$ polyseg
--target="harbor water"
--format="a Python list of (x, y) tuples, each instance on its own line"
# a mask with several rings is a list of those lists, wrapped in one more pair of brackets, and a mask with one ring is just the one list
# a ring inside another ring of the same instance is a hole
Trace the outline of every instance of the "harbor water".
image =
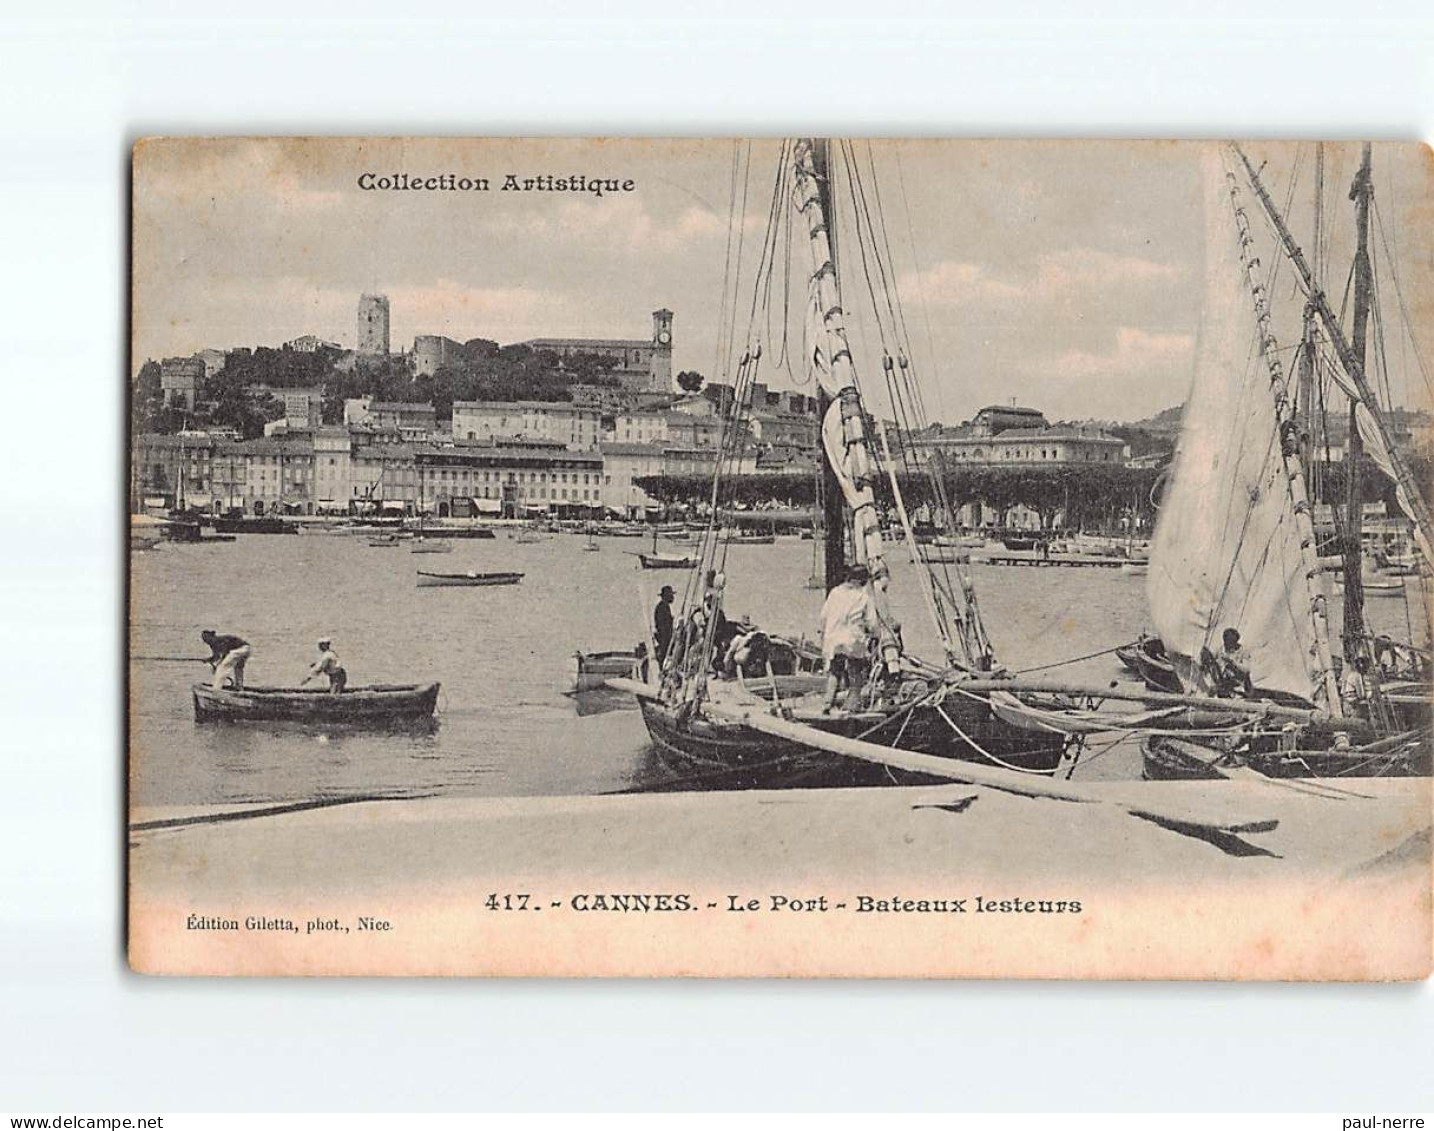
[[(599, 552), (587, 552), (582, 534), (557, 534), (522, 544), (500, 532), (496, 540), (458, 540), (448, 555), (411, 554), (407, 545), (371, 546), (361, 535), (241, 535), (232, 543), (168, 544), (132, 555), (130, 670), (131, 803), (139, 807), (284, 802), (364, 796), (481, 796), (593, 794), (666, 785), (633, 702), (607, 691), (574, 697), (575, 652), (631, 648), (642, 638), (662, 584), (682, 592), (686, 571), (640, 569), (636, 552), (652, 542), (599, 537)], [(418, 732), (378, 733), (277, 724), (196, 724), (189, 686), (210, 676), (199, 634), (205, 627), (242, 636), (254, 647), (245, 675), (248, 685), (296, 685), (317, 653), (316, 640), (329, 636), (354, 685), (438, 680), (442, 686), (436, 727)], [(1125, 644), (1146, 628), (1145, 576), (1116, 569), (1007, 567), (971, 565), (984, 619), (1001, 663), (1011, 670), (1027, 669)], [(728, 617), (750, 619), (772, 632), (815, 637), (822, 593), (805, 585), (813, 567), (813, 543), (781, 536), (772, 545), (732, 546), (726, 562)], [(913, 567), (899, 548), (893, 554), (892, 606), (910, 652), (940, 657)], [(1139, 776), (1139, 752), (1133, 743), (1093, 743), (1074, 776), (1106, 779)], [(518, 585), (480, 588), (417, 588), (416, 571), (522, 571)], [(1105, 654), (1047, 673), (1091, 683), (1126, 678), (1113, 655)], [(1384, 630), (1407, 639), (1404, 600), (1372, 601), (1369, 616)], [(663, 541), (660, 550), (687, 552), (682, 545)]]

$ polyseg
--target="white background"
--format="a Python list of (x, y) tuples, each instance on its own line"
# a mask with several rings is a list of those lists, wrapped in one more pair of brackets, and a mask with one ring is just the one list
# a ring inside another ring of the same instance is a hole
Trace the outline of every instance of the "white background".
[[(969, 5), (892, 3), (584, 3), (584, 21), (564, 22), (560, 4), (510, 5), (517, 19), (481, 20), (481, 4), (232, 2), (224, 19), (194, 18), (194, 3), (32, 3), (6, 20), (0, 47), (0, 288), (6, 381), (0, 447), (3, 751), (0, 828), (0, 1109), (156, 1111), (571, 1108), (938, 1107), (965, 1109), (1432, 1109), (1429, 987), (1013, 984), (268, 982), (142, 979), (122, 962), (121, 587), (127, 152), (134, 137), (154, 133), (907, 134), (1429, 138), (1434, 103), (1434, 24), (1414, 3), (1191, 4), (1158, 6), (1141, 2), (1097, 4), (1101, 19), (1062, 20), (1066, 6), (988, 2), (975, 11), (1001, 19), (955, 21)], [(343, 21), (306, 18), (328, 8)]]

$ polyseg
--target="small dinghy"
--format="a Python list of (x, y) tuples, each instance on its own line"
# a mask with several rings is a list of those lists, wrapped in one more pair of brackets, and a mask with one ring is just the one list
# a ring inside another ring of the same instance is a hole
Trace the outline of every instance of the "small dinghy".
[(524, 574), (520, 572), (505, 572), (483, 573), (472, 572), (460, 573), (443, 573), (418, 570), (417, 575), (417, 586), (422, 587), (467, 586), (486, 586), (516, 584), (523, 578)]
[(454, 549), (449, 542), (424, 539), (418, 539), (410, 547), (410, 552), (415, 554), (450, 553)]
[(606, 679), (616, 677), (639, 679), (647, 656), (628, 649), (592, 653), (576, 652), (577, 670), (575, 692), (587, 692), (604, 689)]
[(698, 561), (693, 557), (657, 553), (639, 553), (638, 556), (643, 569), (692, 569), (696, 567)]
[(192, 690), (196, 721), (277, 721), (310, 723), (383, 725), (426, 718), (433, 715), (440, 687), (438, 682), (419, 685), (379, 685), (349, 688), (336, 695), (327, 689), (256, 687), (215, 689), (207, 684), (194, 684)]

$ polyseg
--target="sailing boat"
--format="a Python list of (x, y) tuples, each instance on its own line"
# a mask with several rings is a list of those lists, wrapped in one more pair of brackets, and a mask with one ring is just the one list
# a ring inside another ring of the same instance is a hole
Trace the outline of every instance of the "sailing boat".
[[(876, 783), (902, 780), (886, 766), (852, 762), (832, 750), (842, 740), (858, 739), (914, 753), (983, 761), (1017, 772), (1051, 774), (1062, 760), (1068, 736), (1045, 728), (1011, 724), (995, 712), (987, 694), (962, 687), (963, 681), (994, 665), (969, 578), (925, 560), (907, 519), (886, 434), (866, 413), (847, 337), (833, 193), (837, 173), (827, 140), (805, 139), (783, 144), (756, 287), (761, 294), (764, 268), (770, 270), (788, 195), (796, 206), (788, 233), (801, 226), (812, 258), (807, 290), (807, 368), (820, 389), (821, 445), (824, 452), (824, 581), (828, 591), (843, 581), (851, 564), (865, 566), (871, 578), (870, 594), (879, 625), (871, 679), (841, 711), (824, 708), (823, 676), (779, 672), (757, 638), (765, 634), (732, 625), (723, 612), (730, 527), (724, 532), (719, 519), (724, 470), (739, 466), (751, 391), (762, 357), (761, 343), (750, 338), (736, 366), (733, 397), (716, 463), (709, 521), (684, 594), (672, 646), (665, 658), (659, 688), (631, 685), (659, 754), (675, 768), (714, 776), (739, 787)], [(929, 663), (907, 653), (886, 597), (891, 580), (875, 491), (883, 466), (909, 552), (923, 564), (921, 596), (946, 653), (943, 663)], [(867, 187), (849, 148), (843, 148), (845, 179), (864, 256), (881, 254), (865, 211)], [(909, 351), (899, 346), (882, 359), (889, 387), (906, 388), (905, 412), (914, 415), (920, 403), (911, 390)], [(785, 721), (751, 719), (751, 711), (779, 711)], [(873, 292), (874, 317), (884, 316)]]
[(1429, 513), (1391, 438), (1381, 410), (1365, 378), (1365, 325), (1370, 313), (1370, 274), (1366, 249), (1371, 182), (1368, 144), (1351, 193), (1357, 212), (1354, 325), (1349, 341), (1253, 164), (1236, 146), (1207, 154), (1207, 301), (1192, 393), (1185, 407), (1173, 481), (1165, 496), (1152, 548), (1146, 595), (1164, 653), (1183, 687), (1208, 686), (1223, 635), (1233, 629), (1248, 650), (1249, 698), (1313, 710), (1309, 724), (1194, 741), (1158, 734), (1144, 741), (1144, 772), (1150, 778), (1221, 777), (1233, 768), (1277, 776), (1428, 774), (1430, 763), (1427, 685), (1380, 688), (1376, 642), (1363, 617), (1358, 493), (1353, 493), (1346, 539), (1343, 664), (1370, 669), (1363, 687), (1341, 688), (1328, 620), (1328, 564), (1319, 558), (1304, 465), (1306, 446), (1273, 327), (1268, 268), (1262, 268), (1255, 222), (1262, 209), (1278, 245), (1266, 263), (1281, 255), (1292, 264), (1307, 303), (1304, 347), (1312, 365), (1316, 348), (1330, 358), (1329, 372), (1352, 406), (1350, 478), (1355, 478), (1359, 442), (1391, 479), (1424, 553), (1428, 553)]

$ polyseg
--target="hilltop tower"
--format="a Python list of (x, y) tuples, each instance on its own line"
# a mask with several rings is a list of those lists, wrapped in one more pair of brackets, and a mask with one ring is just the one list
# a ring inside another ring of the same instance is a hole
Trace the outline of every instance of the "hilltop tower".
[(360, 355), (375, 356), (387, 356), (390, 351), (390, 309), (388, 296), (364, 294), (359, 298), (357, 324), (357, 351)]
[(673, 336), (673, 311), (664, 308), (653, 312), (653, 348), (650, 371), (651, 375), (651, 388), (655, 391), (671, 391), (673, 382), (672, 348)]

